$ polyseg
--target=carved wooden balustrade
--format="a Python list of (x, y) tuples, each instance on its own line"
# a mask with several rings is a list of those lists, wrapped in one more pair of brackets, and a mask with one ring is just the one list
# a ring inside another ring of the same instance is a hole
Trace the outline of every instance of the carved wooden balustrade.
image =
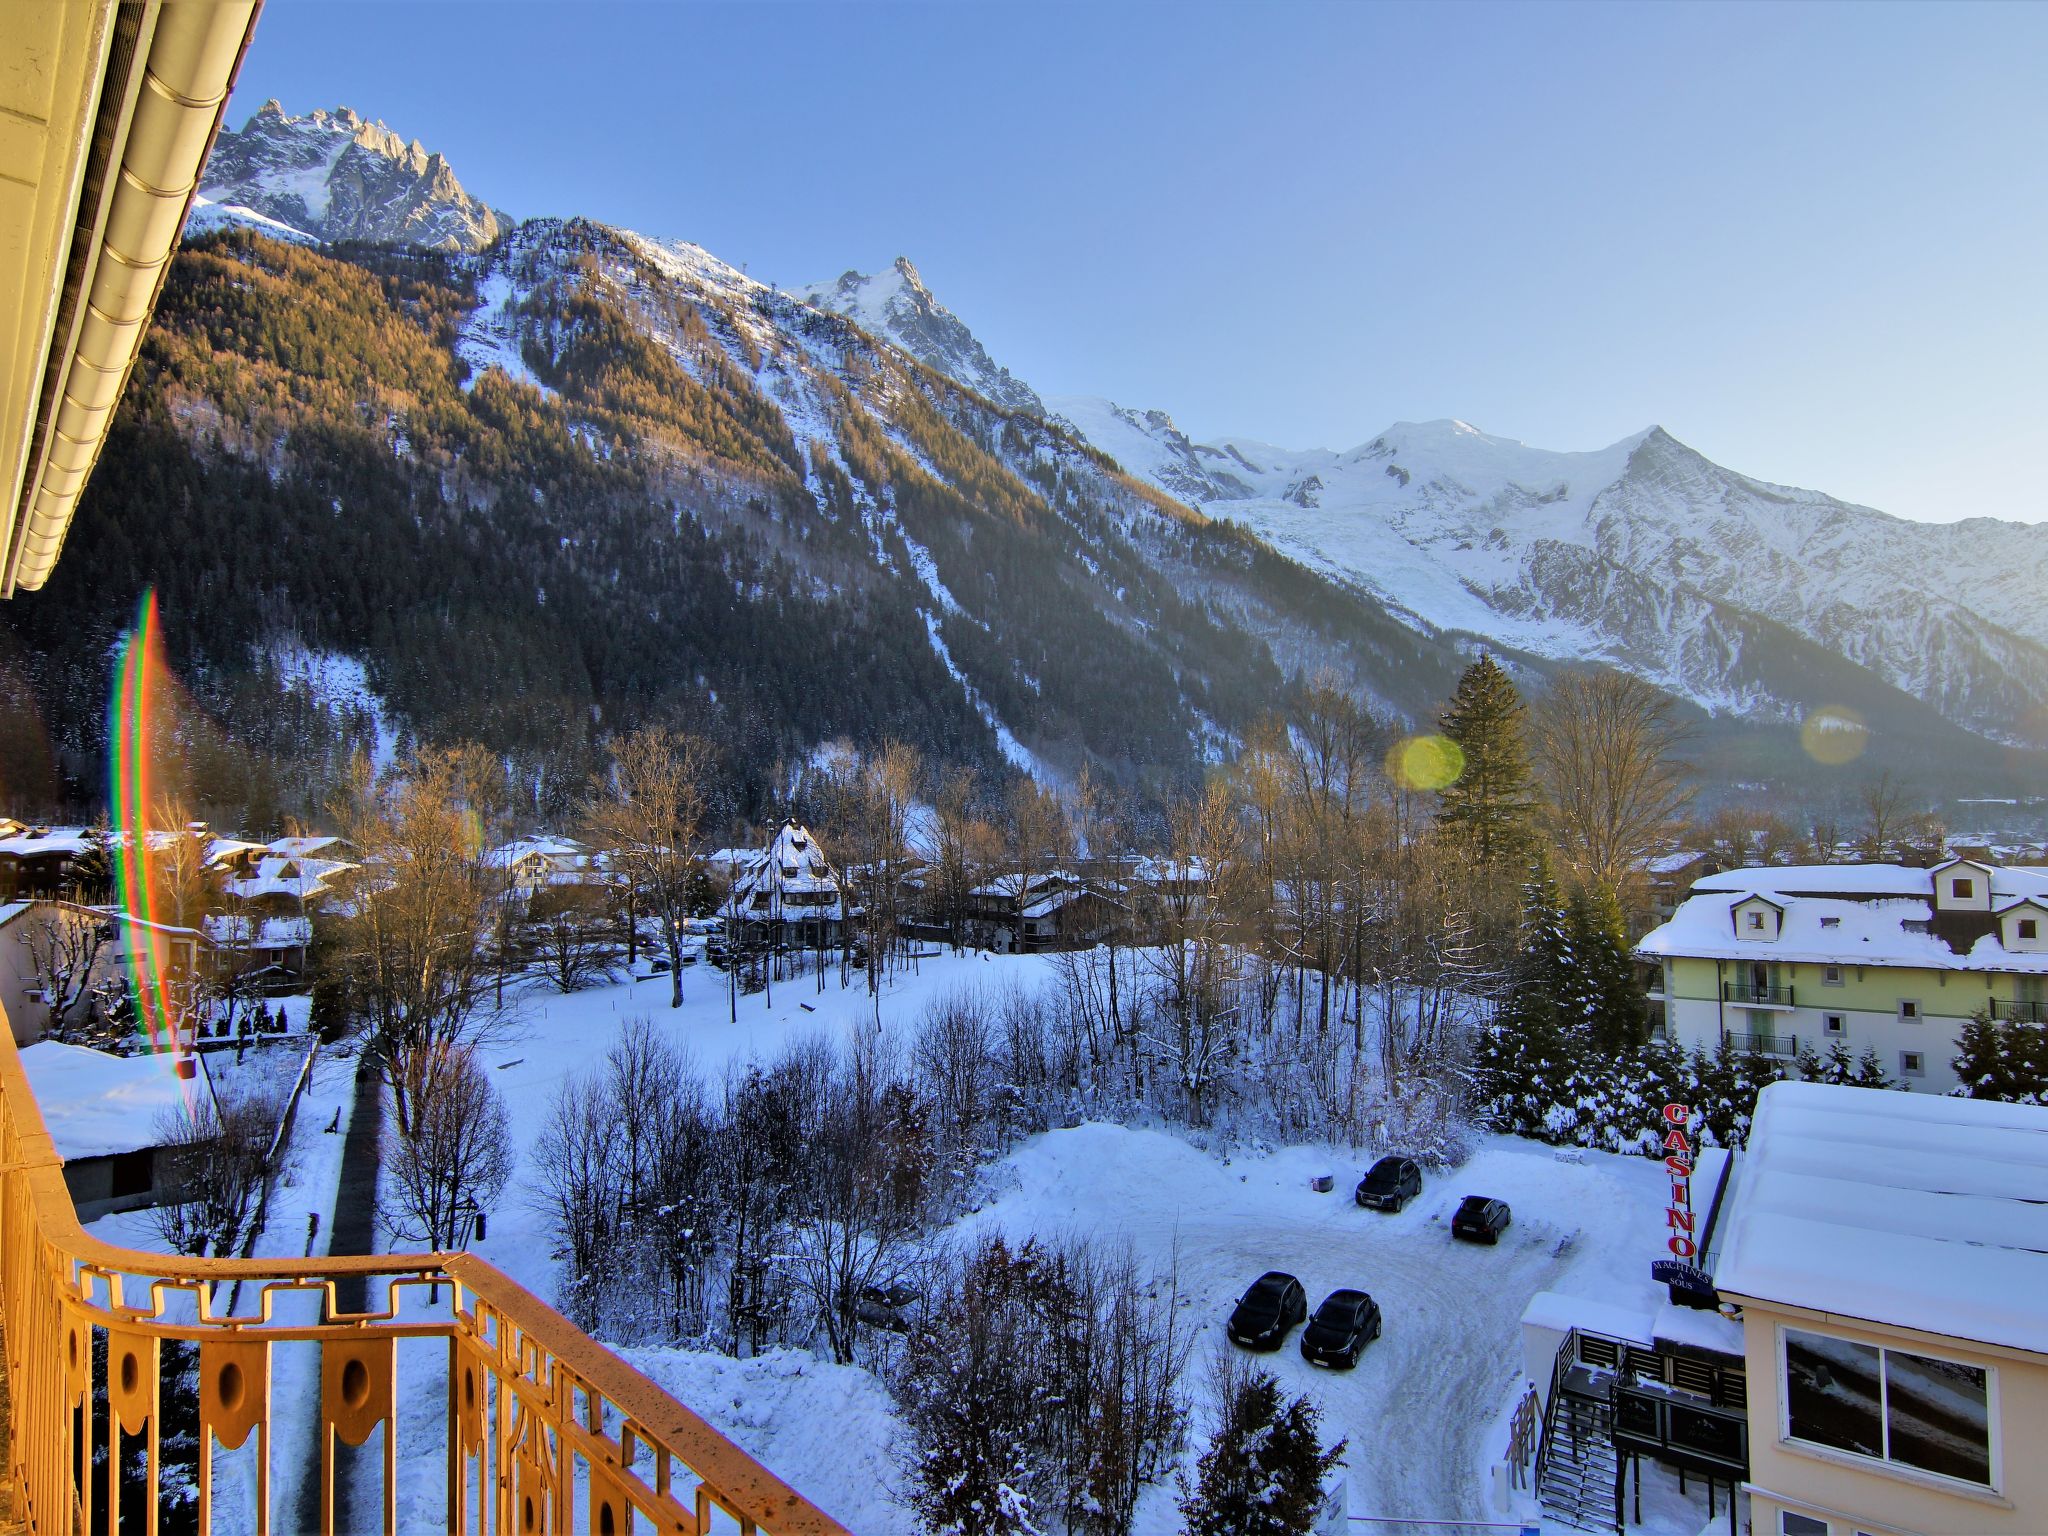
[[(467, 1254), (198, 1261), (102, 1243), (82, 1230), (4, 1018), (0, 1016), (0, 1305), (11, 1385), (10, 1477), (16, 1519), (45, 1536), (157, 1528), (172, 1504), (201, 1532), (334, 1530), (337, 1499), (351, 1489), (358, 1519), (381, 1498), (383, 1529), (491, 1533), (760, 1532), (767, 1536), (845, 1536), (845, 1530), (647, 1378), (493, 1267)], [(186, 1432), (196, 1419), (197, 1459), (166, 1460), (165, 1419), (175, 1410)], [(339, 1293), (368, 1296), (363, 1311), (343, 1311)]]

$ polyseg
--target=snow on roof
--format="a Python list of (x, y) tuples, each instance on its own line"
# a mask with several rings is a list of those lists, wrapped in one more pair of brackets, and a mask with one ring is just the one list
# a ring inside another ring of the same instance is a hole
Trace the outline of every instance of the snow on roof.
[(31, 901), (16, 901), (8, 903), (0, 904), (0, 927), (4, 927), (25, 913), (35, 904)]
[(531, 857), (539, 857), (552, 863), (581, 863), (590, 857), (581, 845), (569, 840), (542, 835), (535, 835), (516, 839), (491, 850), (484, 855), (484, 862), (493, 867), (511, 867)]
[[(1836, 895), (1848, 897), (1906, 896), (1932, 899), (1936, 869), (1892, 864), (1867, 863), (1863, 864), (1747, 867), (1704, 876), (1692, 884), (1693, 895), (1741, 891), (1782, 897), (1802, 895)], [(2048, 873), (2036, 868), (1977, 864), (1990, 873), (1993, 897), (2013, 896), (2048, 892)]]
[(1707, 857), (1705, 853), (1688, 850), (1677, 850), (1653, 856), (1642, 863), (1642, 869), (1651, 875), (1675, 873)]
[(1523, 1311), (1521, 1324), (1564, 1332), (1575, 1328), (1618, 1338), (1642, 1342), (1649, 1342), (1651, 1316), (1648, 1312), (1584, 1297), (1541, 1290), (1533, 1296)]
[(45, 856), (54, 854), (75, 855), (83, 852), (89, 843), (89, 828), (34, 828), (0, 840), (0, 856), (11, 856), (19, 858)]
[(1673, 1305), (1667, 1301), (1658, 1307), (1651, 1324), (1651, 1342), (1663, 1341), (1740, 1357), (1744, 1354), (1744, 1334), (1741, 1324), (1716, 1312)]
[(113, 1154), (155, 1146), (162, 1140), (157, 1123), (161, 1111), (182, 1104), (182, 1086), (167, 1055), (121, 1057), (54, 1041), (44, 1041), (22, 1048), (19, 1056), (45, 1123), (59, 1154), (68, 1160)]
[(1747, 1146), (1734, 1176), (1712, 1273), (1722, 1293), (2048, 1354), (2048, 1209), (2048, 1108), (1818, 1084), (1781, 1081), (1764, 1088)]
[(302, 857), (317, 854), (340, 845), (343, 841), (339, 837), (328, 835), (283, 836), (273, 840), (267, 846), (272, 852), (287, 857)]
[[(1642, 938), (1636, 952), (1646, 958), (1684, 957), (1824, 964), (1876, 964), (1946, 970), (2048, 974), (2048, 955), (2006, 951), (1995, 932), (1961, 933), (1966, 947), (1953, 949), (1935, 919), (1933, 871), (1890, 864), (1744, 869), (1703, 878), (1667, 921)], [(1994, 906), (2000, 910), (2048, 890), (2040, 871), (1993, 868), (1991, 887)], [(1738, 937), (1732, 913), (1741, 903), (1758, 897), (1774, 904), (1782, 913), (1776, 939)]]

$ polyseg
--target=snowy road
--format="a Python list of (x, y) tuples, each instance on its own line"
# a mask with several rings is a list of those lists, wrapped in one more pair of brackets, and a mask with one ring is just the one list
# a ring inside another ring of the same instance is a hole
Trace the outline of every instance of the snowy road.
[[(1131, 1240), (1143, 1260), (1162, 1267), (1178, 1242), (1181, 1294), (1199, 1326), (1193, 1372), (1222, 1344), (1222, 1323), (1238, 1293), (1265, 1268), (1284, 1268), (1302, 1278), (1313, 1305), (1339, 1285), (1367, 1289), (1383, 1307), (1385, 1332), (1350, 1373), (1310, 1367), (1298, 1354), (1298, 1330), (1280, 1352), (1262, 1358), (1289, 1390), (1307, 1392), (1324, 1408), (1326, 1436), (1345, 1436), (1352, 1514), (1428, 1520), (1486, 1520), (1479, 1470), (1501, 1452), (1484, 1441), (1521, 1370), (1519, 1316), (1536, 1290), (1567, 1289), (1618, 1299), (1646, 1280), (1659, 1186), (1654, 1165), (1610, 1158), (1560, 1164), (1547, 1148), (1492, 1138), (1462, 1171), (1426, 1181), (1423, 1195), (1398, 1216), (1362, 1211), (1349, 1197), (1362, 1165), (1295, 1148), (1227, 1165), (1166, 1135), (1093, 1124), (1040, 1137), (1020, 1150), (1003, 1169), (1012, 1187), (969, 1225), (994, 1221), (1008, 1234), (1076, 1232)], [(1517, 1218), (1497, 1249), (1452, 1241), (1449, 1216), (1465, 1192), (1508, 1198)], [(1323, 1196), (1307, 1188), (1311, 1173), (1335, 1171), (1338, 1190)], [(1639, 1263), (1629, 1240), (1641, 1235)]]

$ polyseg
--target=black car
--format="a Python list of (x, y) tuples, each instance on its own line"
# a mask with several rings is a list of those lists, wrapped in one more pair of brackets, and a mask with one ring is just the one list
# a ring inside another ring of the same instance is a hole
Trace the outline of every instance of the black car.
[(1290, 1274), (1276, 1271), (1264, 1274), (1247, 1290), (1234, 1309), (1226, 1327), (1231, 1341), (1249, 1349), (1265, 1351), (1279, 1349), (1290, 1329), (1305, 1319), (1307, 1313), (1306, 1294), (1300, 1281)]
[(1381, 1336), (1382, 1318), (1378, 1304), (1366, 1292), (1341, 1288), (1331, 1293), (1316, 1310), (1300, 1340), (1300, 1354), (1311, 1364), (1337, 1368), (1354, 1368), (1365, 1345)]
[(1511, 1212), (1506, 1202), (1490, 1197), (1469, 1195), (1463, 1198), (1452, 1219), (1451, 1230), (1454, 1237), (1476, 1242), (1497, 1243), (1500, 1235), (1511, 1223)]
[(1398, 1156), (1386, 1156), (1378, 1160), (1358, 1185), (1355, 1192), (1356, 1203), (1363, 1207), (1396, 1213), (1421, 1192), (1422, 1180), (1418, 1165), (1411, 1159)]

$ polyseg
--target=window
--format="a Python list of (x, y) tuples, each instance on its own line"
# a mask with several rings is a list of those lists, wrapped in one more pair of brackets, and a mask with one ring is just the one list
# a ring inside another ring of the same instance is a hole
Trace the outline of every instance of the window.
[(2035, 940), (2038, 936), (2038, 920), (2033, 918), (2022, 918), (2017, 921), (2017, 937), (2022, 940)]
[(1840, 986), (1844, 984), (1842, 967), (1838, 965), (1828, 965), (1823, 967), (1823, 985)]
[(1907, 999), (1900, 999), (1898, 1006), (1898, 1017), (1904, 1021), (1918, 1021), (1921, 1017), (1920, 1006), (1917, 1000)]
[(1826, 1522), (1791, 1510), (1781, 1511), (1781, 1536), (1828, 1536), (1829, 1528)]
[(1990, 1371), (1984, 1368), (1788, 1329), (1783, 1334), (1785, 1429), (1791, 1439), (1987, 1487), (1991, 1485)]
[(1900, 1071), (1903, 1076), (1912, 1077), (1924, 1076), (1924, 1053), (1915, 1051), (1902, 1051), (1899, 1057)]
[(1764, 926), (1763, 914), (1759, 911), (1751, 911), (1746, 915), (1748, 928), (1755, 931), (1761, 931)]
[(1953, 899), (1960, 900), (1969, 900), (1973, 898), (1974, 890), (1974, 883), (1972, 879), (1964, 878), (1955, 878), (1951, 884), (1951, 894)]
[(1837, 1013), (1824, 1014), (1824, 1032), (1830, 1036), (1840, 1036), (1845, 1034), (1845, 1016)]
[(1820, 920), (1820, 926), (1824, 929), (1839, 929), (1842, 919), (1838, 916), (1823, 916)]

